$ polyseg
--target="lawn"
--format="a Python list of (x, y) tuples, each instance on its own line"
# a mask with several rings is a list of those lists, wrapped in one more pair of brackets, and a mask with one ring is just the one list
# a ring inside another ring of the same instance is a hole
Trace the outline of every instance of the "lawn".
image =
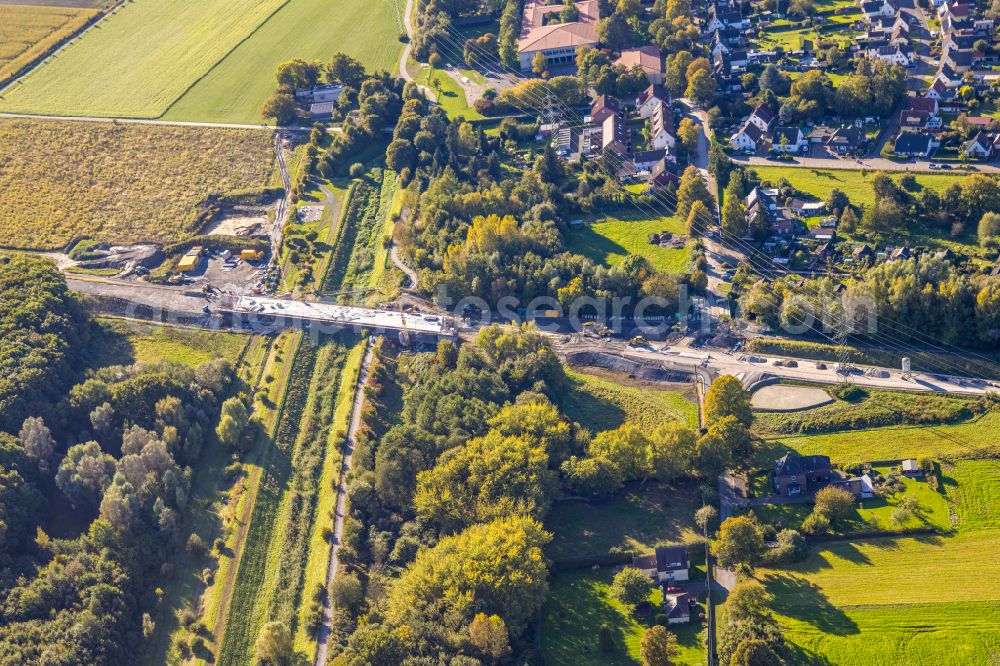
[(824, 665), (829, 664), (991, 664), (1000, 649), (1000, 563), (994, 553), (1000, 519), (996, 508), (1000, 495), (1000, 465), (996, 461), (962, 460), (944, 467), (944, 485), (957, 520), (955, 535), (911, 538), (885, 538), (851, 542), (830, 542), (822, 545), (804, 561), (781, 572), (764, 570), (757, 572), (774, 598), (771, 605), (788, 638), (800, 652), (795, 663)]
[(398, 39), (403, 3), (398, 0), (371, 2), (348, 0), (332, 3), (327, 0), (287, 0), (266, 22), (229, 52), (176, 100), (163, 117), (170, 120), (209, 120), (219, 122), (250, 123), (261, 122), (259, 110), (262, 103), (274, 90), (274, 71), (278, 64), (291, 58), (316, 59), (326, 63), (335, 52), (344, 52), (360, 60), (370, 72), (380, 68), (395, 73), (403, 46)]
[(272, 136), (266, 131), (22, 119), (1, 119), (0, 128), (0, 206), (4, 211), (0, 234), (0, 246), (33, 249), (62, 249), (72, 238), (87, 237), (116, 244), (143, 241), (172, 242), (200, 231), (193, 227), (194, 207), (211, 195), (263, 189), (273, 164)]
[[(796, 189), (820, 199), (825, 198), (831, 189), (837, 188), (846, 193), (853, 204), (869, 206), (874, 205), (874, 195), (870, 181), (879, 172), (874, 170), (867, 171), (843, 169), (830, 169), (826, 170), (796, 167), (768, 166), (753, 166), (754, 170), (762, 180), (775, 183), (784, 178)], [(938, 248), (948, 248), (963, 254), (976, 254), (980, 252), (974, 229), (968, 229), (960, 238), (950, 238), (940, 230), (921, 222), (891, 240), (895, 242), (906, 242), (911, 245)], [(914, 173), (919, 187), (927, 187), (941, 193), (950, 185), (959, 181), (963, 174), (959, 172), (952, 174)], [(899, 181), (899, 174), (891, 174)]]
[(235, 364), (248, 341), (247, 335), (200, 329), (173, 327), (112, 318), (97, 318), (102, 334), (100, 342), (101, 349), (97, 365), (139, 363), (151, 363), (167, 361), (193, 366), (217, 358), (224, 358)]
[(556, 503), (546, 518), (546, 526), (553, 534), (553, 540), (547, 549), (547, 555), (554, 560), (596, 557), (606, 555), (612, 547), (626, 548), (635, 552), (649, 553), (658, 545), (692, 542), (700, 537), (692, 517), (701, 504), (692, 488), (686, 486), (672, 487), (657, 483), (648, 483), (643, 487), (633, 483), (610, 499), (590, 502), (564, 501)]
[[(476, 76), (471, 76), (469, 71), (437, 69), (429, 66), (423, 67), (414, 63), (411, 67), (411, 74), (414, 79), (435, 91), (438, 102), (450, 118), (461, 116), (468, 120), (482, 119), (483, 117), (476, 109), (468, 104), (465, 92), (461, 85), (454, 77), (459, 76), (468, 76), (473, 81)], [(437, 86), (433, 85), (435, 81), (439, 82)]]
[(995, 461), (971, 460), (958, 460), (951, 466), (946, 466), (945, 484), (954, 501), (953, 505), (959, 530), (970, 531), (1000, 528), (1000, 465)]
[(83, 27), (99, 11), (91, 8), (0, 4), (0, 80), (5, 80), (12, 76)]
[[(642, 664), (639, 647), (643, 631), (652, 624), (653, 615), (642, 617), (609, 596), (608, 592), (613, 574), (611, 567), (596, 571), (566, 572), (557, 574), (551, 583), (549, 597), (542, 611), (540, 634), (543, 655), (547, 666), (630, 666)], [(685, 625), (672, 625), (669, 630), (676, 634), (681, 652), (673, 663), (688, 665), (700, 665), (706, 661), (706, 650), (699, 622)], [(616, 649), (609, 653), (601, 652), (597, 639), (601, 624), (606, 624), (611, 628)], [(657, 588), (650, 593), (650, 602), (660, 604), (663, 598)]]
[(1000, 412), (992, 411), (971, 421), (952, 425), (926, 426), (896, 426), (811, 435), (789, 435), (768, 440), (770, 450), (766, 454), (769, 461), (780, 455), (781, 451), (794, 450), (803, 455), (816, 454), (829, 455), (834, 463), (849, 463), (861, 461), (898, 460), (911, 457), (926, 456), (949, 459), (960, 458), (985, 458), (1000, 455), (1000, 441), (996, 438), (1000, 428)]
[(566, 236), (567, 249), (571, 252), (584, 255), (596, 263), (608, 267), (619, 266), (628, 255), (635, 254), (645, 257), (656, 270), (674, 273), (686, 273), (689, 256), (688, 249), (665, 249), (647, 242), (649, 234), (668, 231), (674, 234), (685, 234), (684, 222), (676, 217), (649, 219), (641, 213), (622, 210), (602, 216), (580, 228), (571, 229)]
[[(781, 179), (786, 179), (794, 188), (820, 199), (825, 198), (833, 187), (845, 192), (854, 205), (874, 205), (874, 194), (870, 183), (878, 171), (870, 170), (830, 169), (826, 170), (796, 167), (772, 166), (753, 166), (752, 168), (762, 180), (776, 183)], [(928, 187), (940, 193), (953, 183), (957, 183), (963, 174), (937, 174), (921, 173), (915, 174), (918, 185)]]
[(837, 664), (971, 664), (990, 663), (988, 655), (1000, 647), (1000, 593), (1000, 561), (995, 556), (996, 532), (978, 531), (947, 537), (937, 536), (830, 543), (785, 572), (759, 571), (774, 599), (771, 604), (789, 640), (802, 647), (806, 655), (796, 663)]
[[(926, 481), (900, 477), (906, 488), (905, 492), (886, 499), (875, 497), (861, 500), (851, 514), (838, 520), (833, 527), (834, 534), (847, 534), (875, 530), (896, 530), (929, 527), (944, 531), (951, 530), (949, 503), (945, 495), (931, 488)], [(787, 528), (799, 529), (802, 521), (812, 510), (812, 505), (807, 503), (779, 504), (756, 507), (752, 510), (763, 523), (774, 526), (776, 530)], [(905, 494), (917, 498), (923, 514), (897, 526), (891, 519), (892, 511)], [(875, 470), (884, 474), (889, 472), (889, 467), (879, 467)], [(945, 479), (946, 488), (954, 485), (953, 480)]]
[[(162, 115), (170, 105), (285, 4), (288, 0), (183, 0), (167, 3), (156, 0), (135, 0), (124, 5), (102, 21), (99, 28), (87, 32), (84, 37), (58, 53), (45, 65), (33, 71), (0, 98), (0, 110), (8, 112), (152, 118)], [(273, 78), (273, 66), (258, 76)]]
[(662, 388), (656, 385), (632, 382), (613, 373), (602, 372), (598, 374), (577, 371), (567, 368), (567, 374), (572, 384), (564, 396), (560, 408), (570, 418), (596, 433), (605, 430), (614, 429), (627, 422), (634, 424), (647, 431), (665, 423), (680, 420), (693, 427), (698, 424), (697, 407), (692, 401), (691, 387), (685, 386), (683, 392)]

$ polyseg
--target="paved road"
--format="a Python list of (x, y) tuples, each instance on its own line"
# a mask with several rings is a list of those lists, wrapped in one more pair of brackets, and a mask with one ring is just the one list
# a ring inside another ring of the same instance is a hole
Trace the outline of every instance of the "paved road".
[[(902, 162), (879, 157), (868, 157), (857, 160), (851, 158), (841, 159), (832, 157), (828, 158), (795, 157), (788, 161), (773, 160), (757, 156), (731, 155), (732, 160), (736, 163), (746, 166), (768, 166), (791, 167), (795, 168), (857, 170), (862, 168), (871, 170), (904, 172), (909, 171), (921, 172), (932, 171), (929, 166), (934, 160), (913, 160)], [(973, 165), (976, 171), (984, 173), (1000, 173), (1000, 165), (993, 163), (977, 163)], [(961, 175), (970, 172), (958, 169), (940, 172)]]
[[(352, 467), (352, 459), (356, 434), (360, 426), (362, 409), (364, 405), (364, 390), (373, 356), (372, 348), (368, 347), (363, 358), (355, 388), (354, 399), (348, 430), (344, 445), (344, 452), (339, 477), (335, 507), (332, 542), (325, 589), (330, 590), (339, 569), (339, 557), (347, 511), (347, 494), (348, 473)], [(318, 666), (325, 666), (327, 661), (333, 609), (328, 595), (324, 602), (322, 623), (317, 640), (317, 648), (314, 664)]]
[(403, 288), (410, 289), (415, 289), (418, 283), (418, 275), (414, 270), (404, 263), (399, 253), (398, 245), (393, 240), (390, 251), (390, 256), (393, 264), (405, 274), (410, 284)]
[(399, 71), (400, 77), (407, 81), (413, 81), (429, 100), (436, 101), (436, 96), (433, 90), (421, 84), (417, 83), (409, 73), (407, 69), (407, 65), (412, 49), (412, 41), (414, 36), (414, 32), (411, 24), (411, 20), (414, 0), (407, 0), (404, 12), (403, 21), (403, 25), (409, 39), (401, 55), (399, 66)]
[[(62, 116), (54, 115), (32, 114), (0, 113), (0, 118), (19, 118), (53, 120), (87, 122), (119, 124), (132, 124), (166, 126), (217, 128), (274, 130), (280, 128), (276, 126), (264, 124), (245, 124), (181, 121), (173, 121), (150, 119), (79, 116)], [(308, 131), (312, 127), (286, 127), (282, 129)]]

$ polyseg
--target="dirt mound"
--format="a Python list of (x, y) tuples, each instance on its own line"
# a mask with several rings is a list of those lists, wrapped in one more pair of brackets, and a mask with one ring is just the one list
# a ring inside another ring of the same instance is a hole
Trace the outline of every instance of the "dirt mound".
[(603, 352), (589, 352), (584, 351), (567, 354), (567, 362), (572, 366), (585, 366), (596, 367), (626, 374), (636, 379), (653, 382), (686, 382), (689, 378), (685, 374), (665, 369), (652, 363), (642, 362)]

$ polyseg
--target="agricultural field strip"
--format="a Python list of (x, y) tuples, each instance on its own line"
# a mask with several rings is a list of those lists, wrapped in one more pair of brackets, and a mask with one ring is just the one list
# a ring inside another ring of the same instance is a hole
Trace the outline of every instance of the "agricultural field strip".
[(318, 482), (318, 493), (316, 501), (316, 518), (313, 522), (309, 543), (308, 555), (302, 588), (303, 592), (299, 609), (294, 640), (294, 650), (311, 656), (315, 652), (316, 642), (307, 629), (308, 594), (316, 585), (325, 583), (332, 542), (324, 537), (324, 528), (332, 525), (332, 518), (328, 521), (326, 508), (335, 512), (340, 466), (343, 458), (342, 451), (338, 446), (340, 439), (338, 435), (347, 430), (357, 380), (366, 346), (365, 341), (355, 345), (349, 352), (340, 375), (335, 411), (329, 431), (321, 476)]
[[(252, 517), (271, 449), (270, 443), (284, 408), (285, 398), (293, 366), (292, 361), (302, 343), (303, 335), (297, 332), (281, 337), (269, 350), (267, 362), (263, 364), (254, 383), (259, 386), (262, 380), (266, 386), (267, 403), (255, 404), (254, 413), (261, 421), (265, 435), (261, 437), (255, 452), (256, 460), (254, 464), (249, 464), (244, 489), (239, 496), (235, 511), (238, 528), (231, 536), (232, 543), (227, 543), (234, 556), (221, 561), (212, 587), (205, 593), (204, 617), (211, 630), (216, 647), (221, 645), (231, 603), (231, 599), (241, 564)], [(280, 356), (281, 360), (277, 376), (268, 384), (266, 380)]]
[(228, 606), (228, 616), (217, 659), (225, 663), (251, 663), (257, 633), (267, 617), (273, 592), (273, 581), (277, 573), (268, 565), (276, 560), (280, 551), (280, 540), (274, 538), (290, 469), (289, 455), (294, 444), (307, 401), (315, 363), (316, 349), (304, 341), (298, 348), (293, 361), (288, 386), (269, 453), (265, 470), (249, 522), (246, 541)]
[(100, 12), (96, 9), (83, 7), (6, 4), (0, 4), (0, 82), (5, 81), (16, 75), (80, 30)]
[(102, 21), (100, 30), (88, 31), (86, 36), (62, 50), (43, 66), (35, 69), (0, 96), (0, 111), (41, 114), (153, 118), (160, 116), (197, 81), (290, 0), (202, 0), (198, 2), (162, 3), (151, 0), (136, 0), (110, 14)]
[(63, 249), (72, 239), (83, 237), (110, 243), (152, 242), (171, 243), (196, 233), (196, 207), (209, 196), (262, 190), (271, 171), (274, 153), (269, 134), (260, 131), (174, 127), (150, 127), (133, 124), (119, 125), (50, 120), (0, 119), (0, 161), (6, 165), (0, 175), (0, 206), (5, 212), (5, 223), (0, 230), (0, 246), (41, 250)]
[(345, 0), (335, 3), (324, 0), (289, 0), (250, 35), (217, 63), (172, 104), (161, 117), (168, 120), (205, 120), (234, 123), (252, 123), (260, 120), (259, 110), (263, 102), (274, 90), (273, 72), (279, 63), (294, 58), (328, 60), (335, 51), (344, 52), (358, 59), (370, 71), (394, 69), (404, 45), (398, 40), (396, 17), (400, 0), (384, 0), (374, 3), (363, 0)]

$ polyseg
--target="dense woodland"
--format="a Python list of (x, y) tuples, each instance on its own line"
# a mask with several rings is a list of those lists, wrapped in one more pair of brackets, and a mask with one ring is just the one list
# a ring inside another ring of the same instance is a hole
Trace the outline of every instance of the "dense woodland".
[[(157, 586), (171, 578), (170, 554), (184, 545), (182, 515), (189, 496), (191, 470), (214, 435), (221, 404), (231, 389), (233, 373), (227, 361), (215, 361), (193, 368), (169, 364), (114, 366), (89, 371), (80, 366), (91, 324), (52, 264), (45, 260), (20, 256), (0, 259), (0, 328), (3, 332), (5, 398), (0, 407), (0, 491), (0, 664), (131, 664), (143, 638), (153, 629), (151, 617), (161, 593)], [(69, 513), (78, 521), (78, 536), (53, 539), (40, 530), (54, 512)], [(242, 432), (244, 424), (230, 430)]]

